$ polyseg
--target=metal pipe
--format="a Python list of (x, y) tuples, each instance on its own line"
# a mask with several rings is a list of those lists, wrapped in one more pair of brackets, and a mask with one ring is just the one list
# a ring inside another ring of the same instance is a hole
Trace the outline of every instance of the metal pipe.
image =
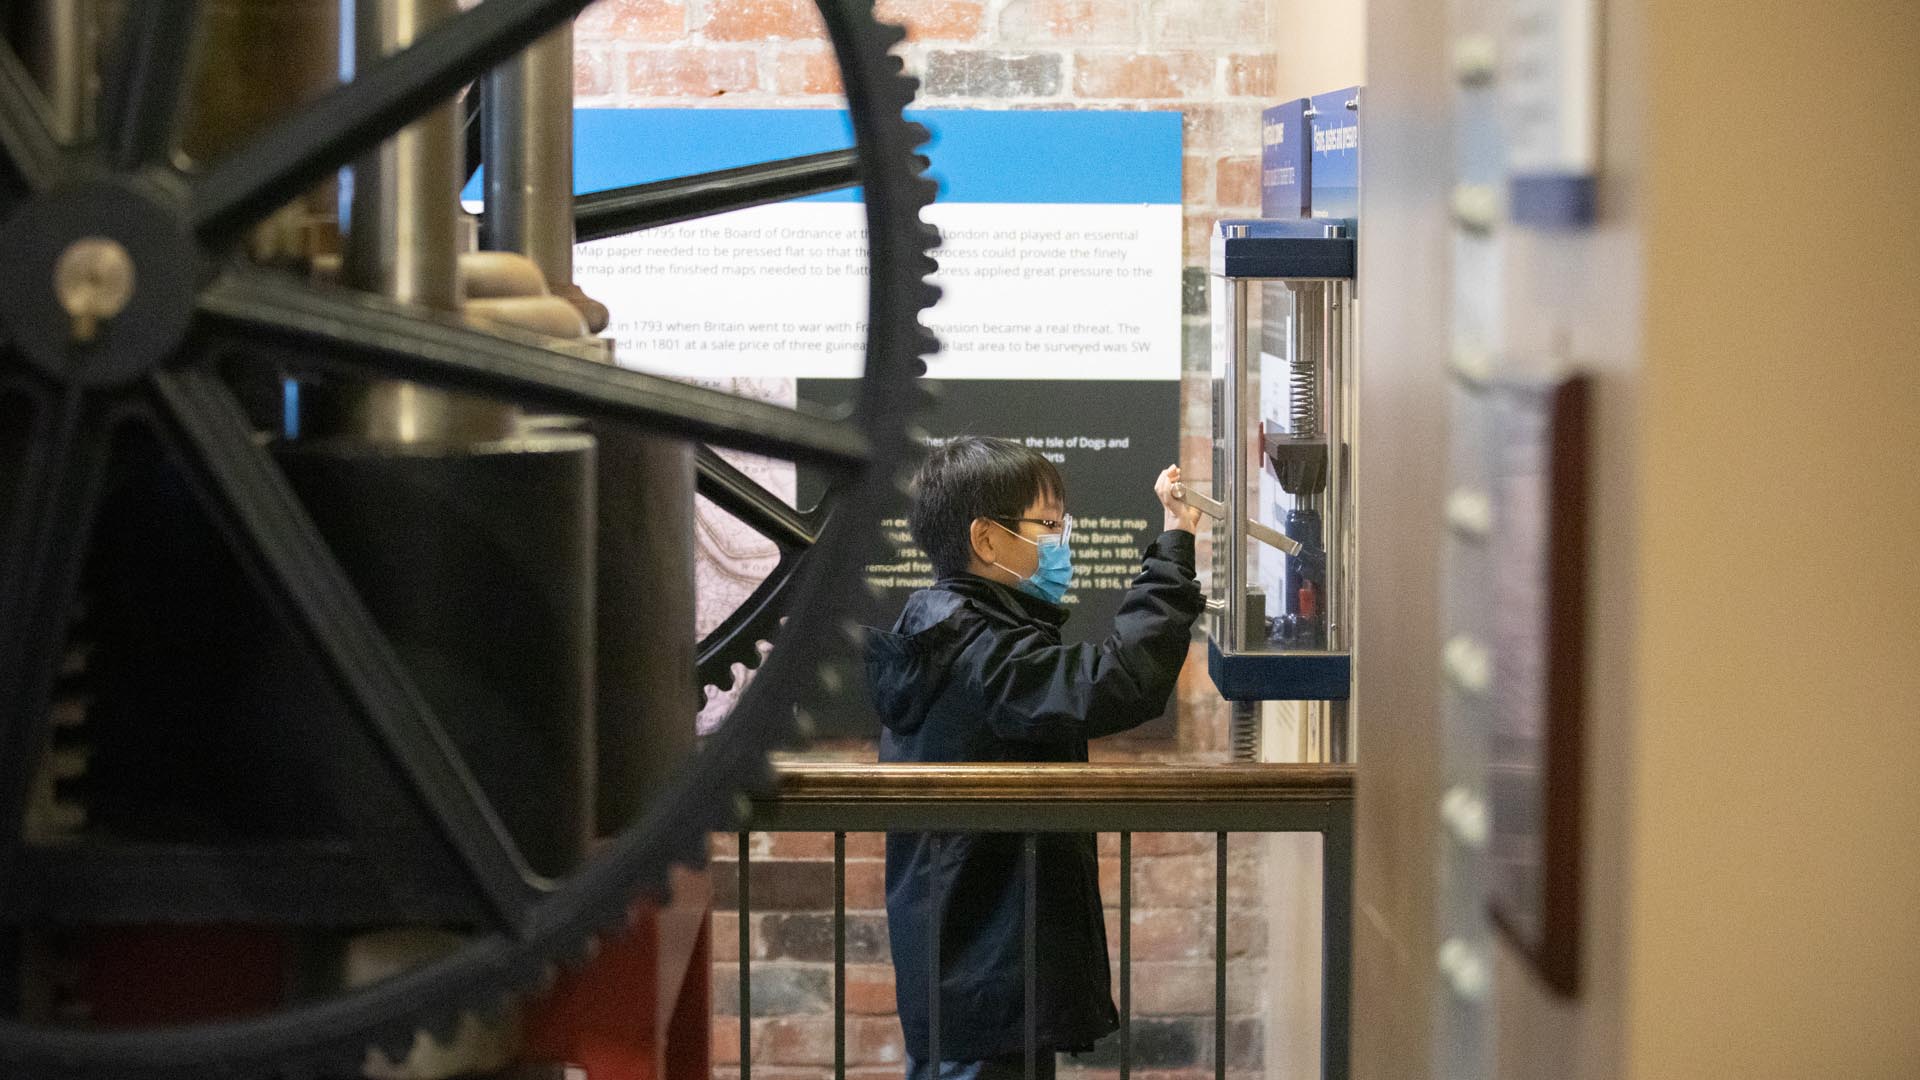
[[(345, 261), (345, 277), (351, 285), (401, 301), (448, 311), (456, 310), (461, 300), (457, 277), (455, 195), (458, 185), (456, 111), (450, 102), (420, 118), (355, 167), (351, 231)], [(434, 24), (458, 11), (454, 0), (357, 0), (354, 6), (355, 49), (358, 65), (364, 67), (410, 44)]]
[(1225, 1080), (1227, 1067), (1227, 970), (1228, 832), (1216, 832), (1214, 956), (1215, 960), (1214, 1017), (1214, 1080)]
[(1024, 906), (1023, 941), (1024, 1003), (1024, 1080), (1036, 1080), (1038, 1049), (1037, 895), (1038, 891), (1038, 834), (1028, 832), (1023, 838)]
[(846, 936), (845, 932), (846, 912), (846, 832), (838, 831), (834, 833), (834, 1073), (835, 1080), (846, 1080)]
[(93, 133), (93, 72), (89, 62), (95, 17), (90, 0), (43, 0), (29, 8), (22, 58), (39, 83), (51, 107), (50, 120), (55, 137), (62, 142), (75, 143)]
[(562, 295), (573, 282), (573, 31), (570, 23), (539, 40), (514, 59), (500, 66), (485, 82), (483, 142), (488, 248), (524, 253), (540, 269), (550, 288)]
[(944, 902), (939, 871), (942, 859), (942, 837), (938, 834), (928, 835), (929, 865), (933, 868), (930, 876), (928, 913), (929, 995), (928, 1053), (927, 1060), (934, 1076), (938, 1077), (941, 1072), (940, 1028), (941, 1014), (941, 957), (940, 940), (943, 927), (943, 910)]
[(751, 969), (750, 845), (750, 833), (742, 831), (737, 834), (737, 886), (738, 1012), (740, 1027), (739, 1056), (742, 1080), (751, 1080), (751, 1034), (752, 1022)]
[[(461, 154), (457, 109), (451, 101), (406, 128), (355, 166), (351, 222), (342, 274), (349, 285), (403, 302), (452, 312), (459, 307), (457, 195)], [(516, 411), (500, 403), (399, 381), (382, 381), (354, 387), (313, 388), (301, 429), (307, 435), (345, 435), (377, 443), (438, 445), (489, 442), (514, 433)], [(434, 25), (458, 11), (456, 0), (360, 0), (353, 6), (357, 63), (366, 65), (408, 45)]]
[[(1226, 511), (1224, 521), (1245, 521), (1252, 517), (1246, 505), (1249, 479), (1248, 433), (1241, 420), (1242, 410), (1250, 399), (1249, 372), (1250, 353), (1245, 316), (1251, 300), (1250, 284), (1244, 278), (1228, 281), (1225, 316), (1232, 370), (1223, 405), (1225, 450), (1227, 467), (1221, 494)], [(1243, 542), (1227, 553), (1227, 610), (1225, 642), (1228, 651), (1242, 651), (1261, 643), (1246, 640), (1247, 608), (1249, 604), (1247, 573), (1248, 553)], [(1234, 531), (1226, 532), (1230, 542)]]
[(1131, 852), (1132, 832), (1124, 831), (1119, 834), (1119, 865), (1120, 883), (1119, 906), (1119, 957), (1120, 973), (1119, 1028), (1120, 1044), (1119, 1080), (1131, 1080), (1131, 961)]

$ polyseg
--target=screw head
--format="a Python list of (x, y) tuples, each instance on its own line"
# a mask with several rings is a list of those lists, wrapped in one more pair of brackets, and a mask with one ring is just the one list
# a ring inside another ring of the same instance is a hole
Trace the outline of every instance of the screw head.
[(72, 339), (79, 344), (90, 343), (96, 335), (99, 324), (121, 314), (133, 296), (136, 279), (135, 265), (127, 249), (115, 240), (100, 236), (89, 236), (74, 241), (62, 252), (55, 265), (53, 287), (56, 299), (72, 321)]

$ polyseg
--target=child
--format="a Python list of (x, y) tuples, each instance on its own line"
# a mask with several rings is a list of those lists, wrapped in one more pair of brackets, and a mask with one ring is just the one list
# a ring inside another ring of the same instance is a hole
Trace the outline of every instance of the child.
[[(1165, 531), (1150, 545), (1107, 638), (1099, 644), (1062, 645), (1063, 599), (1072, 574), (1064, 484), (1056, 468), (1037, 452), (1009, 440), (963, 436), (934, 450), (915, 478), (909, 528), (935, 568), (936, 583), (912, 594), (891, 633), (872, 633), (866, 663), (882, 725), (882, 761), (953, 762), (1086, 762), (1088, 739), (1129, 729), (1161, 715), (1187, 655), (1192, 623), (1204, 606), (1194, 569), (1195, 512), (1172, 499), (1178, 466), (1162, 471), (1153, 489), (1165, 509)], [(898, 1006), (909, 1057), (908, 1080), (1010, 1080), (1024, 1076), (1025, 988), (1023, 839), (1015, 834), (893, 834), (887, 840), (887, 902)], [(1116, 1028), (1093, 836), (1055, 833), (1039, 835), (1036, 945), (1038, 1077), (1052, 1077), (1055, 1051), (1082, 1051)], [(929, 1062), (932, 904), (938, 896), (940, 1005), (938, 1067)]]

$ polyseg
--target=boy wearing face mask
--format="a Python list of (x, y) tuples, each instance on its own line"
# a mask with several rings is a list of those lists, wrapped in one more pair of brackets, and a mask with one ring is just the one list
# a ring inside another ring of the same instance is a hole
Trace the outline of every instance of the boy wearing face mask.
[[(934, 566), (937, 582), (911, 596), (891, 632), (869, 634), (868, 677), (882, 725), (880, 760), (922, 762), (1085, 762), (1089, 739), (1133, 728), (1162, 714), (1187, 655), (1191, 626), (1204, 607), (1194, 568), (1195, 512), (1172, 498), (1178, 466), (1162, 471), (1153, 488), (1165, 512), (1165, 530), (1148, 548), (1108, 635), (1097, 643), (1063, 645), (1059, 629), (1069, 613), (1061, 604), (1071, 580), (1071, 520), (1059, 471), (1038, 452), (1011, 440), (963, 437), (935, 449), (915, 477), (909, 529)], [(887, 838), (887, 902), (898, 1008), (909, 1058), (907, 1080), (1013, 1080), (1024, 1076), (1024, 878), (1017, 834), (894, 834)], [(1094, 840), (1085, 834), (1040, 834), (1036, 902), (1039, 1078), (1053, 1076), (1055, 1051), (1082, 1051), (1116, 1028)], [(937, 927), (940, 950), (940, 1061), (929, 1061), (931, 938)]]

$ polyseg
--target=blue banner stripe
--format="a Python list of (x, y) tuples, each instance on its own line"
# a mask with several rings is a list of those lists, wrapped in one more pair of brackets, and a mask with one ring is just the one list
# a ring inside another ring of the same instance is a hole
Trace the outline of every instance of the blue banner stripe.
[[(1181, 118), (1178, 112), (925, 110), (908, 114), (934, 133), (928, 152), (943, 201), (989, 203), (1179, 204), (1181, 200)], [(851, 124), (843, 110), (769, 109), (582, 109), (576, 111), (576, 190), (591, 192), (852, 146)], [(817, 201), (858, 201), (857, 189), (811, 197)], [(479, 178), (462, 195), (469, 200), (482, 198)]]

